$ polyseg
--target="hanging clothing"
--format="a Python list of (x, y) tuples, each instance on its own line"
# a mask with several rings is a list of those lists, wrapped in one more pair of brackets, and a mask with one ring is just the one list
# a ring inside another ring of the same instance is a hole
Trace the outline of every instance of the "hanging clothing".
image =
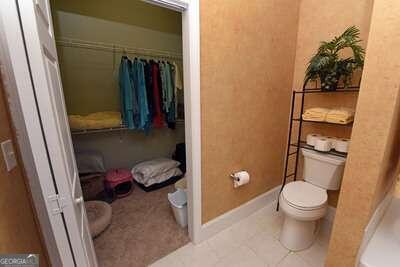
[(174, 73), (175, 91), (175, 117), (177, 120), (178, 116), (178, 90), (181, 91), (183, 91), (184, 87), (182, 74), (176, 62), (173, 62), (174, 69)]
[(160, 92), (160, 75), (159, 66), (156, 62), (152, 61), (151, 60), (152, 74), (153, 98), (154, 108), (153, 121), (153, 125), (158, 128), (160, 128), (164, 126), (163, 120), (162, 105), (161, 97)]
[(167, 82), (166, 71), (166, 67), (164, 62), (160, 62), (159, 65), (160, 74), (161, 82), (162, 101), (162, 110), (166, 115), (169, 109), (167, 101)]
[(181, 73), (179, 70), (179, 68), (176, 62), (173, 62), (172, 64), (174, 68), (174, 76), (173, 74), (174, 80), (175, 88), (179, 90), (183, 90), (183, 83)]
[(133, 116), (134, 118), (134, 109), (138, 107), (134, 103), (135, 98), (133, 94), (132, 87), (132, 82), (129, 69), (130, 69), (130, 60), (126, 57), (122, 57), (119, 70), (119, 77), (120, 97), (121, 111), (123, 124), (130, 129), (135, 129), (134, 121)]
[(175, 127), (175, 120), (176, 122), (175, 113), (175, 101), (174, 86), (173, 75), (172, 73), (173, 67), (168, 61), (165, 65), (166, 82), (167, 86), (166, 91), (167, 89), (166, 96), (167, 100), (166, 103), (168, 108), (167, 111), (167, 119), (168, 127), (172, 129), (176, 128)]
[(154, 103), (153, 91), (153, 87), (152, 82), (153, 84), (152, 73), (152, 68), (151, 63), (146, 60), (142, 60), (144, 67), (145, 81), (147, 97), (149, 113), (149, 123), (152, 124), (155, 110)]
[(138, 93), (137, 78), (137, 74), (134, 70), (134, 65), (132, 61), (128, 59), (128, 69), (131, 82), (132, 100), (131, 98), (133, 109), (133, 128), (128, 128), (131, 129), (136, 129), (139, 127), (140, 119), (140, 112), (138, 99), (139, 99)]
[(178, 67), (176, 63), (174, 61), (171, 65), (171, 72), (173, 79), (172, 78), (173, 83), (174, 93), (174, 104), (175, 121), (178, 117), (178, 89), (181, 90), (183, 89), (182, 83), (180, 79), (180, 76)]
[(171, 71), (171, 66), (169, 63), (165, 63), (165, 67), (166, 85), (166, 101), (168, 109), (167, 110), (168, 112), (171, 108), (171, 105), (173, 101), (174, 97), (174, 91), (172, 78)]
[(179, 83), (177, 72), (177, 67), (176, 63), (148, 61), (136, 58), (132, 61), (125, 56), (122, 57), (119, 72), (119, 80), (121, 100), (121, 111), (124, 124), (130, 129), (137, 129), (144, 130), (147, 134), (152, 126), (159, 128), (166, 126), (174, 130), (177, 116), (177, 93), (178, 87), (182, 87)]
[(137, 89), (138, 95), (137, 93), (138, 98), (139, 110), (139, 121), (138, 128), (144, 130), (148, 132), (150, 126), (149, 119), (149, 115), (150, 115), (148, 107), (147, 95), (145, 82), (144, 69), (144, 63), (137, 59), (135, 59), (133, 63), (133, 70), (135, 81), (134, 79), (134, 84)]

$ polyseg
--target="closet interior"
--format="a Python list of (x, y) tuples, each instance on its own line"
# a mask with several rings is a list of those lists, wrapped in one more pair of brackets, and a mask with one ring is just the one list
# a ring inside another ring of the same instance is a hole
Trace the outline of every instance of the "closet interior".
[(93, 241), (100, 266), (146, 266), (189, 242), (187, 230), (186, 177), (184, 94), (182, 50), (181, 13), (136, 0), (100, 1), (81, 1), (53, 0), (52, 13), (63, 89), (80, 180)]

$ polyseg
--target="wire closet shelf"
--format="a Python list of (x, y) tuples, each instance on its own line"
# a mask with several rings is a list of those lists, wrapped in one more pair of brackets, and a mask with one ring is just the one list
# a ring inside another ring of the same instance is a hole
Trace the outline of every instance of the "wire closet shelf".
[[(77, 48), (95, 50), (109, 52), (113, 53), (114, 55), (117, 53), (126, 54), (130, 54), (138, 56), (148, 57), (161, 59), (182, 60), (183, 58), (182, 54), (178, 53), (160, 50), (133, 47), (116, 44), (100, 42), (95, 42), (77, 39), (65, 38), (60, 38), (56, 40), (56, 46)], [(129, 129), (124, 125), (118, 127), (95, 129), (73, 130), (70, 132), (74, 135), (95, 133), (110, 132), (121, 131)], [(184, 119), (179, 119), (175, 122), (178, 124), (184, 124)]]
[[(287, 147), (285, 158), (285, 166), (284, 173), (280, 190), (278, 197), (276, 210), (279, 210), (279, 198), (288, 178), (292, 177), (294, 182), (296, 181), (300, 152), (301, 149), (315, 150), (314, 148), (308, 145), (305, 141), (301, 140), (303, 123), (307, 123), (324, 124), (334, 126), (345, 126), (352, 127), (352, 123), (346, 124), (338, 124), (326, 122), (309, 121), (302, 118), (302, 114), (304, 113), (305, 97), (310, 94), (326, 94), (349, 93), (358, 93), (360, 89), (360, 85), (356, 86), (339, 87), (335, 90), (324, 90), (316, 86), (315, 88), (307, 88), (304, 86), (302, 90), (292, 90), (290, 117), (289, 129)], [(300, 102), (299, 116), (294, 115), (295, 112), (297, 95), (299, 94)], [(325, 153), (346, 158), (347, 154), (332, 150), (332, 151)], [(294, 161), (293, 171), (289, 173), (289, 160), (293, 159)], [(297, 133), (293, 133), (293, 124), (298, 123)], [(294, 134), (295, 140), (292, 140), (292, 134)]]
[(123, 46), (119, 44), (106, 43), (102, 42), (95, 42), (83, 40), (66, 38), (61, 38), (56, 40), (57, 46), (78, 48), (96, 50), (110, 52), (114, 53), (129, 54), (140, 56), (149, 57), (154, 57), (162, 59), (167, 59), (182, 60), (182, 54), (174, 52), (153, 49), (141, 48), (127, 46)]
[[(71, 134), (74, 135), (90, 134), (95, 133), (100, 133), (117, 132), (122, 131), (129, 130), (128, 126), (122, 125), (118, 127), (105, 128), (93, 129), (80, 129), (82, 130), (73, 129), (71, 130)], [(176, 121), (176, 125), (184, 125), (184, 119), (177, 119)]]

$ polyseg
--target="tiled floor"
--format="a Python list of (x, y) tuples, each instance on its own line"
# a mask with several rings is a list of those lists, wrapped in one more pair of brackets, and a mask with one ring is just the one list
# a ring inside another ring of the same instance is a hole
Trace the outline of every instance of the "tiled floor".
[(282, 213), (276, 213), (274, 204), (264, 208), (206, 241), (196, 246), (190, 243), (154, 263), (149, 267), (183, 267), (187, 266), (194, 267), (222, 266), (233, 267), (271, 267), (275, 266), (284, 267), (323, 267), (326, 255), (328, 245), (329, 235), (329, 231), (323, 231), (320, 235), (315, 243), (308, 249), (297, 253), (291, 252), (282, 246), (278, 239), (283, 219)]

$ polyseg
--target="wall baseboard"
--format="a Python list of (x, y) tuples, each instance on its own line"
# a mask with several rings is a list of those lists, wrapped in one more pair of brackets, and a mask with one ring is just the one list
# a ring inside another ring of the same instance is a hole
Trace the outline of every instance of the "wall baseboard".
[(280, 188), (280, 185), (264, 193), (249, 201), (234, 209), (223, 214), (201, 226), (201, 230), (200, 237), (197, 243), (200, 243), (210, 238), (223, 230), (245, 218), (262, 208), (274, 202), (277, 200)]

